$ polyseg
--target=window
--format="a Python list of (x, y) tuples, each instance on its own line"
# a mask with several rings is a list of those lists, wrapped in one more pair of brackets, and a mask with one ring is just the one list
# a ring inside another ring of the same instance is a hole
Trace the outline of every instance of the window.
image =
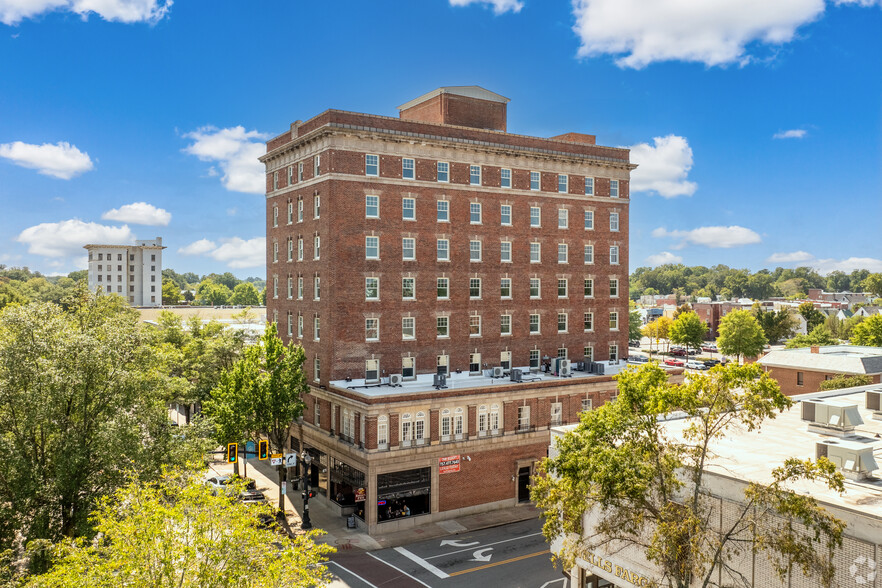
[(518, 431), (530, 431), (530, 406), (518, 406)]
[(365, 320), (365, 337), (366, 341), (375, 341), (379, 340), (379, 319), (375, 318), (369, 318)]
[(366, 259), (379, 259), (379, 237), (375, 236), (368, 236), (365, 238), (366, 250)]
[(590, 398), (584, 398), (582, 399), (581, 400), (581, 412), (584, 412), (591, 411), (593, 407), (592, 406), (592, 399)]
[[(273, 262), (278, 262), (278, 249), (279, 251), (278, 243), (274, 241), (273, 246)], [(111, 265), (107, 267), (110, 269)]]
[(481, 298), (481, 278), (470, 278), (469, 283), (469, 292), (470, 298), (477, 299)]
[(316, 219), (320, 218), (320, 211), (321, 207), (320, 204), (321, 200), (319, 195), (315, 195), (317, 196), (314, 196), (314, 218)]
[(415, 278), (411, 277), (402, 278), (402, 299), (407, 300), (411, 300), (415, 298)]
[(449, 278), (437, 278), (437, 299), (447, 299), (449, 296)]
[(560, 243), (562, 244), (558, 244), (558, 263), (564, 264), (568, 263), (568, 245), (564, 243)]
[(446, 239), (437, 239), (437, 261), (449, 261), (449, 241)]
[(289, 299), (293, 299), (293, 278), (289, 275), (287, 279), (287, 298)]
[(593, 312), (585, 312), (583, 316), (583, 329), (585, 332), (589, 332), (593, 331)]
[(414, 438), (417, 444), (421, 444), (424, 442), (425, 426), (425, 412), (418, 412), (416, 415), (416, 419), (414, 423)]
[(402, 179), (415, 179), (415, 164), (414, 159), (410, 158), (402, 158)]
[(593, 252), (594, 254), (594, 249), (593, 245), (584, 245), (584, 264), (594, 264), (594, 259)]
[(566, 193), (568, 190), (568, 176), (564, 174), (558, 174), (558, 193)]
[(449, 374), (449, 355), (437, 355), (436, 358), (436, 373), (443, 374)]
[(437, 162), (437, 182), (449, 182), (449, 163), (445, 162)]
[(534, 349), (529, 351), (529, 366), (531, 370), (538, 370), (540, 364), (539, 353), (539, 349)]
[(316, 155), (315, 157), (314, 155), (314, 176), (319, 176), (321, 172), (321, 157), (320, 155)]
[(610, 289), (610, 297), (618, 297), (618, 279), (612, 278), (610, 278), (610, 283), (609, 281)]
[(568, 298), (568, 279), (557, 279), (557, 290), (558, 298)]
[(558, 313), (557, 317), (558, 333), (566, 333), (567, 331), (568, 316), (567, 313)]
[(321, 282), (319, 276), (314, 276), (314, 300), (320, 300), (321, 296)]
[(541, 263), (541, 244), (536, 242), (530, 242), (530, 263)]
[(294, 172), (293, 166), (288, 166), (287, 171), (287, 181), (289, 186), (293, 184)]
[(540, 298), (541, 286), (541, 280), (538, 278), (530, 278), (529, 286), (530, 288), (530, 298)]
[(476, 165), (470, 165), (470, 185), (481, 185), (481, 167)]
[(541, 212), (540, 207), (536, 206), (536, 207), (530, 206), (530, 227), (541, 227)]
[(472, 375), (476, 375), (481, 373), (481, 353), (470, 353), (469, 356), (469, 373)]
[(594, 231), (594, 210), (585, 210), (585, 231)]
[(584, 278), (584, 298), (591, 298), (594, 296), (593, 291), (593, 278)]
[[(316, 357), (314, 360), (314, 381), (319, 383), (321, 376), (321, 363), (320, 358)], [(316, 402), (316, 424), (320, 426), (320, 418), (318, 406), (320, 406)]]
[(287, 336), (292, 338), (293, 334), (293, 317), (292, 312), (288, 311), (287, 314)]
[(379, 300), (379, 278), (375, 277), (366, 277), (365, 280), (365, 296), (367, 300)]
[(500, 186), (503, 188), (511, 188), (511, 169), (503, 168), (500, 172)]
[(299, 236), (298, 240), (297, 259), (299, 261), (303, 261), (304, 257), (304, 245), (303, 238)]
[[(314, 423), (316, 426), (320, 426), (321, 422), (320, 409), (321, 405), (319, 400), (315, 398), (314, 407)], [(318, 359), (317, 357), (315, 361), (317, 366)]]
[(289, 237), (287, 241), (287, 258), (288, 262), (293, 261), (294, 251), (294, 245), (293, 238)]
[(530, 174), (530, 190), (540, 190), (540, 173), (531, 171)]
[(512, 334), (511, 327), (511, 315), (500, 315), (500, 336), (508, 336)]
[(320, 236), (316, 235), (314, 238), (314, 259), (318, 260), (319, 258), (320, 260), (320, 252), (321, 248), (320, 243)]
[(298, 338), (302, 338), (303, 336), (304, 319), (302, 315), (298, 315), (298, 321), (297, 334)]
[[(379, 364), (379, 360), (375, 359), (370, 359), (365, 361), (365, 378), (366, 382), (374, 382), (379, 381), (380, 375)], [(410, 414), (404, 414), (403, 418), (410, 418)]]
[(610, 212), (610, 230), (615, 232), (619, 231), (619, 213), (615, 212)]
[(511, 298), (511, 278), (501, 278), (500, 289), (500, 294), (501, 298)]
[(615, 198), (619, 197), (619, 180), (610, 180), (610, 197)]
[(404, 379), (410, 379), (408, 380), (416, 379), (415, 366), (415, 358), (411, 357), (403, 357), (402, 360), (402, 375)]
[(379, 197), (375, 195), (366, 195), (366, 218), (379, 218)]
[(562, 403), (558, 402), (555, 402), (550, 404), (550, 426), (557, 426), (562, 424)]
[(304, 203), (302, 199), (298, 199), (298, 207), (297, 222), (302, 222), (304, 217)]
[(470, 257), (470, 262), (480, 262), (482, 259), (482, 245), (480, 240), (472, 240), (469, 245)]
[(593, 347), (591, 346), (587, 346), (583, 348), (583, 353), (586, 361), (593, 361)]
[(609, 316), (609, 329), (612, 331), (618, 331), (618, 311), (610, 311)]
[(540, 314), (531, 314), (529, 321), (529, 332), (532, 334), (536, 334), (540, 333)]
[(481, 224), (481, 203), (472, 202), (470, 205), (470, 224)]
[(585, 177), (584, 187), (584, 191), (585, 195), (594, 195), (594, 177)]
[(568, 228), (568, 209), (558, 209), (558, 228), (563, 229)]
[(412, 441), (412, 430), (411, 413), (404, 413), (401, 417), (400, 427), (401, 429), (401, 442), (402, 446), (410, 446)]
[[(616, 343), (610, 343), (609, 348), (609, 361), (616, 361), (618, 358), (618, 347)], [(615, 399), (615, 395), (612, 399), (613, 400)]]
[(437, 203), (437, 222), (449, 222), (449, 201), (439, 200)]
[(299, 182), (303, 181), (303, 170), (304, 172), (303, 162), (299, 162), (297, 165), (297, 170), (298, 182)]
[(450, 409), (443, 409), (441, 412), (441, 441), (449, 441), (451, 437), (452, 433), (452, 418)]
[(304, 281), (303, 277), (298, 277), (298, 283), (297, 298), (301, 300), (303, 299), (304, 285)]
[(481, 337), (481, 316), (477, 315), (473, 315), (469, 317), (469, 333), (470, 337)]
[(409, 340), (415, 339), (415, 319), (412, 317), (403, 317), (402, 320), (402, 339)]
[(503, 226), (510, 227), (511, 225), (511, 204), (503, 204), (499, 210), (499, 215)]
[(293, 202), (289, 201), (287, 204), (287, 224), (290, 224), (289, 225), (293, 223)]
[(415, 238), (402, 238), (402, 260), (415, 260)]
[(449, 317), (436, 317), (436, 333), (438, 338), (445, 338), (449, 337)]
[(506, 241), (502, 241), (500, 245), (500, 261), (503, 263), (510, 263), (512, 260), (512, 253), (511, 242)]
[(798, 371), (796, 375), (797, 375), (797, 386), (803, 386), (804, 384), (804, 373), (799, 371)]
[(316, 316), (315, 318), (314, 316), (314, 340), (319, 342), (320, 338), (320, 317)]
[(610, 255), (610, 265), (619, 265), (619, 246), (610, 246), (609, 257)]
[(365, 155), (365, 174), (368, 176), (379, 176), (379, 159), (377, 155)]
[(386, 449), (388, 445), (388, 426), (387, 417), (385, 415), (378, 417), (377, 434), (377, 441), (379, 449)]
[(277, 227), (278, 225), (278, 208), (277, 206), (273, 206), (273, 227)]
[(415, 200), (412, 198), (403, 198), (402, 203), (402, 216), (403, 220), (415, 220)]
[(273, 185), (273, 190), (278, 189), (278, 183), (279, 185), (278, 178), (278, 171), (274, 171), (276, 172), (273, 172), (273, 181), (272, 179)]

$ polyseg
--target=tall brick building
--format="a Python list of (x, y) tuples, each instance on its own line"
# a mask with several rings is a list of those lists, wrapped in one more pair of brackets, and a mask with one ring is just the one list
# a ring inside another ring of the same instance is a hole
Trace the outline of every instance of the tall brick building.
[[(410, 524), (404, 519), (387, 517), (384, 509), (411, 500), (410, 507), (440, 519), (474, 509), (515, 502), (534, 461), (546, 454), (549, 424), (575, 421), (579, 411), (608, 399), (616, 387), (607, 374), (617, 369), (628, 338), (628, 205), (630, 164), (628, 150), (596, 145), (594, 136), (572, 132), (547, 139), (507, 133), (507, 99), (477, 86), (441, 88), (399, 106), (400, 118), (328, 110), (267, 142), (267, 239), (268, 317), (278, 322), (282, 337), (303, 344), (311, 390), (303, 426), (293, 428), (292, 446), (300, 447), (301, 438), (316, 456), (315, 482), (342, 506), (352, 503), (372, 531), (379, 524)], [(577, 371), (574, 379), (549, 376), (540, 371), (556, 357), (605, 363), (607, 376)], [(523, 369), (533, 381), (520, 383), (490, 377), (494, 367)], [(453, 472), (439, 465), (439, 458), (468, 453)], [(446, 388), (434, 388), (433, 374), (447, 373)]]

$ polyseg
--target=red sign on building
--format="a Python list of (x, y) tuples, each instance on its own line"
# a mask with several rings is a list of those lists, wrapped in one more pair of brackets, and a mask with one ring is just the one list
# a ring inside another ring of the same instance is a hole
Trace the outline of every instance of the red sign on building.
[(439, 474), (451, 473), (460, 471), (460, 455), (453, 455), (439, 458)]
[(366, 498), (366, 493), (364, 488), (358, 488), (355, 493), (355, 502), (364, 502)]

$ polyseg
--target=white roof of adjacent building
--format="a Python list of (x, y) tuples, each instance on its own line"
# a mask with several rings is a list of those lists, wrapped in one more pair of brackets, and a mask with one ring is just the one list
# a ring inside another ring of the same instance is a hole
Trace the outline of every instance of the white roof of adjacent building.
[(441, 94), (452, 94), (495, 102), (506, 103), (510, 102), (509, 98), (503, 96), (485, 89), (479, 86), (448, 86), (446, 87), (441, 87), (407, 102), (398, 107), (399, 110), (405, 110)]
[(818, 353), (812, 353), (810, 347), (794, 349), (780, 349), (772, 350), (757, 362), (766, 367), (776, 367), (854, 374), (873, 374), (882, 373), (882, 348), (867, 346), (837, 345), (833, 346), (823, 346), (818, 349)]

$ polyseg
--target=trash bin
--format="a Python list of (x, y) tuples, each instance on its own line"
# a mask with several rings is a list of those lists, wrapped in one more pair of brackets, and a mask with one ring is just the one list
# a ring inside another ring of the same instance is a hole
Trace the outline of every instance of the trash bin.
[(356, 522), (356, 518), (354, 514), (350, 514), (347, 518), (347, 528), (349, 529), (353, 529), (357, 528)]

